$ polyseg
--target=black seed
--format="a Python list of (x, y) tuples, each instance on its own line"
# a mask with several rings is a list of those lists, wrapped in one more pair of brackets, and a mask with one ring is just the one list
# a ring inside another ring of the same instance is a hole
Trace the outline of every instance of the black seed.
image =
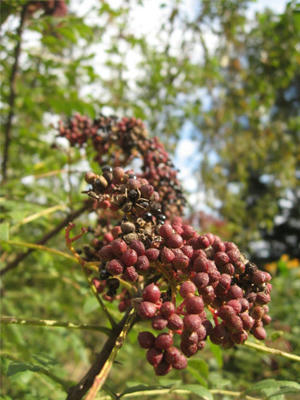
[(112, 172), (113, 171), (111, 167), (107, 165), (106, 165), (102, 167), (102, 172)]
[(129, 199), (133, 201), (136, 200), (137, 200), (138, 196), (139, 196), (137, 191), (134, 189), (133, 189), (129, 191), (128, 195)]
[(115, 278), (114, 278), (107, 280), (107, 284), (110, 290), (114, 290), (119, 288), (120, 284), (119, 280)]
[(111, 276), (109, 272), (105, 270), (102, 270), (100, 273), (99, 278), (100, 276), (100, 280), (105, 280), (109, 278)]
[(148, 212), (144, 214), (144, 220), (147, 221), (152, 221), (152, 214), (149, 212)]
[(136, 175), (133, 174), (129, 174), (129, 179), (137, 179)]

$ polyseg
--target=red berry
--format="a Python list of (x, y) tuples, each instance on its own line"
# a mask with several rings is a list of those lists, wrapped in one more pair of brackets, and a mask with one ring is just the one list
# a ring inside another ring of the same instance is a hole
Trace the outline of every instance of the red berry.
[(153, 329), (157, 330), (161, 330), (165, 328), (167, 326), (168, 322), (168, 321), (160, 316), (155, 316), (152, 320), (152, 325)]
[(198, 296), (191, 296), (186, 299), (186, 305), (185, 303), (186, 310), (188, 314), (197, 314), (201, 313), (204, 309), (204, 304), (202, 298)]
[(183, 321), (179, 315), (175, 313), (172, 313), (168, 318), (168, 323), (167, 327), (172, 330), (176, 330), (174, 331), (181, 330), (183, 327)]
[(135, 268), (136, 267), (131, 266), (129, 267), (127, 267), (124, 274), (124, 278), (126, 281), (133, 282), (137, 281), (139, 276)]
[(155, 248), (150, 248), (146, 250), (145, 254), (151, 262), (152, 261), (156, 261), (158, 259), (159, 255), (159, 250)]
[(101, 259), (101, 260), (106, 261), (111, 260), (114, 256), (113, 250), (111, 245), (106, 245), (102, 247), (98, 253), (98, 254)]
[(160, 298), (161, 293), (159, 287), (153, 283), (151, 283), (144, 288), (143, 293), (143, 299), (146, 301), (153, 302), (151, 303), (156, 303)]
[(187, 296), (193, 295), (196, 291), (196, 287), (193, 282), (189, 281), (186, 281), (182, 283), (180, 287), (180, 295), (184, 298), (189, 297)]
[(183, 270), (187, 269), (187, 268), (189, 264), (189, 258), (187, 256), (183, 255), (176, 256), (175, 257), (172, 262), (172, 264), (176, 269)]
[(166, 244), (171, 248), (179, 248), (181, 247), (183, 243), (183, 239), (182, 238), (179, 234), (175, 233), (170, 236), (168, 236), (166, 240)]
[(141, 241), (137, 240), (134, 240), (130, 242), (130, 247), (134, 250), (135, 250), (138, 256), (143, 256), (145, 253), (145, 247), (143, 243)]
[(254, 327), (251, 332), (252, 332), (256, 339), (257, 338), (259, 340), (263, 340), (267, 337), (265, 329), (261, 326), (256, 326), (258, 327)]
[(155, 367), (162, 361), (163, 357), (163, 353), (162, 351), (157, 349), (153, 347), (147, 351), (146, 357), (149, 363)]
[(112, 250), (115, 256), (118, 257), (122, 256), (126, 251), (127, 249), (127, 245), (125, 241), (121, 239), (116, 239), (111, 242)]
[(167, 247), (163, 247), (163, 248), (160, 253), (160, 258), (163, 263), (171, 263), (175, 257), (174, 252), (173, 254), (172, 250)]
[(193, 279), (194, 284), (196, 285), (198, 289), (201, 289), (207, 286), (208, 286), (209, 282), (209, 275), (207, 273), (203, 272), (198, 272)]
[(165, 375), (172, 369), (172, 365), (166, 362), (167, 361), (162, 361), (159, 365), (155, 367), (155, 374), (159, 376), (161, 376)]
[(138, 338), (139, 343), (142, 348), (146, 348), (148, 349), (154, 346), (155, 338), (155, 336), (150, 332), (145, 331), (139, 333)]
[(183, 321), (185, 329), (189, 331), (196, 331), (199, 327), (201, 324), (201, 319), (198, 315), (194, 314), (190, 314), (185, 316)]
[(162, 333), (156, 338), (155, 343), (155, 347), (158, 349), (165, 350), (172, 346), (173, 344), (173, 336), (167, 333)]
[(175, 312), (175, 307), (173, 303), (169, 301), (167, 301), (163, 303), (160, 309), (160, 311), (161, 315), (165, 318), (167, 318), (172, 314)]
[(156, 313), (157, 309), (155, 305), (152, 302), (144, 301), (140, 303), (138, 309), (138, 314), (142, 317), (140, 318), (144, 318), (148, 319), (153, 318)]
[(172, 226), (168, 223), (165, 223), (165, 224), (161, 226), (159, 232), (162, 237), (166, 239), (172, 235), (173, 234), (173, 230)]
[(136, 263), (136, 268), (140, 271), (146, 271), (150, 268), (150, 264), (149, 260), (147, 256), (143, 255), (144, 256), (139, 256)]
[(137, 255), (136, 251), (132, 249), (127, 249), (123, 254), (121, 258), (122, 262), (128, 267), (134, 265), (137, 261), (138, 258)]
[(113, 259), (107, 263), (106, 268), (109, 273), (114, 276), (115, 275), (119, 275), (123, 273), (123, 267), (119, 260)]

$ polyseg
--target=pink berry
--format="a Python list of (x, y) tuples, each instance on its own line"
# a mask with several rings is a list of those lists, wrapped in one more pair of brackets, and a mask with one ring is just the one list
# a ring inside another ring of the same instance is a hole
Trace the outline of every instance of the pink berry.
[(161, 293), (159, 287), (153, 283), (151, 283), (144, 288), (143, 293), (143, 299), (152, 303), (156, 303), (160, 298)]
[(164, 302), (161, 307), (160, 310), (161, 315), (165, 318), (167, 318), (172, 314), (175, 312), (175, 307), (173, 303), (169, 301), (165, 302)]
[(147, 355), (146, 356), (149, 363), (155, 367), (156, 366), (162, 361), (163, 357), (163, 353), (162, 351), (157, 349), (153, 347), (147, 351)]
[(179, 234), (175, 233), (170, 236), (167, 237), (166, 241), (167, 245), (171, 248), (179, 248), (181, 247), (183, 243), (183, 239), (182, 238)]
[(151, 262), (152, 261), (156, 261), (158, 259), (159, 255), (159, 250), (155, 248), (150, 248), (146, 250), (145, 254)]
[(141, 241), (137, 240), (134, 240), (130, 242), (130, 247), (134, 250), (135, 250), (138, 256), (143, 256), (145, 253), (145, 247), (143, 243)]
[(106, 268), (109, 273), (114, 276), (115, 275), (119, 275), (123, 273), (123, 267), (119, 260), (115, 259), (113, 259), (107, 263)]
[(186, 299), (186, 305), (185, 303), (186, 310), (188, 314), (197, 314), (201, 313), (204, 309), (204, 304), (202, 298), (203, 297), (195, 296), (191, 296)]
[(157, 310), (155, 304), (152, 303), (147, 301), (144, 301), (140, 303), (138, 309), (138, 314), (139, 314), (141, 318), (145, 318), (148, 319), (153, 318), (156, 313)]
[(148, 257), (144, 255), (140, 256), (139, 256), (136, 263), (136, 268), (140, 271), (147, 271), (150, 267), (150, 263)]
[(124, 264), (128, 267), (133, 265), (136, 263), (138, 258), (137, 255), (136, 251), (132, 249), (127, 249), (122, 255), (121, 259)]
[(155, 343), (155, 348), (162, 350), (166, 350), (167, 349), (173, 345), (173, 336), (167, 333), (162, 333), (156, 338)]
[(186, 281), (182, 283), (180, 287), (180, 295), (184, 298), (188, 297), (189, 295), (193, 295), (196, 291), (196, 287), (193, 282), (189, 281)]
[(125, 241), (121, 239), (116, 239), (111, 242), (112, 250), (115, 256), (118, 257), (122, 256), (126, 251), (127, 249), (127, 245)]
[(139, 343), (142, 348), (148, 349), (154, 346), (155, 338), (155, 336), (150, 332), (145, 331), (139, 333), (138, 338)]

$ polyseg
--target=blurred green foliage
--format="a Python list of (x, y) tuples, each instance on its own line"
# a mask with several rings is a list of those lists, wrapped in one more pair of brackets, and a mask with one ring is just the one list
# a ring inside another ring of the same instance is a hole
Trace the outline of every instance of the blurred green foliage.
[[(94, 2), (86, 8), (75, 1), (70, 1), (68, 14), (63, 18), (55, 18), (37, 13), (27, 20), (21, 39), (16, 34), (23, 1), (1, 2), (2, 27), (5, 34), (0, 45), (2, 93), (1, 126), (5, 124), (9, 112), (10, 78), (16, 44), (22, 39), (20, 63), (16, 80), (16, 95), (13, 113), (12, 140), (9, 147), (8, 178), (1, 188), (0, 207), (0, 238), (35, 243), (58, 224), (68, 213), (82, 206), (82, 171), (93, 165), (84, 152), (68, 148), (55, 139), (55, 126), (59, 117), (67, 117), (76, 111), (94, 118), (100, 110), (143, 118), (153, 134), (161, 136), (171, 151), (175, 149), (183, 127), (189, 122), (196, 145), (201, 153), (200, 165), (194, 165), (200, 189), (205, 189), (207, 205), (218, 208), (220, 216), (225, 219), (230, 238), (252, 252), (250, 244), (264, 237), (269, 250), (267, 259), (276, 259), (284, 252), (299, 258), (297, 243), (289, 241), (290, 226), (299, 219), (299, 96), (299, 12), (295, 1), (288, 2), (284, 14), (276, 15), (269, 10), (256, 15), (254, 20), (249, 20), (247, 11), (251, 2), (244, 0), (198, 1), (191, 13), (186, 9), (184, 1), (161, 2), (161, 25), (154, 40), (132, 30), (130, 21), (135, 12), (143, 7), (143, 1), (129, 0), (114, 8), (109, 2)], [(106, 385), (106, 393), (120, 392), (137, 385), (185, 386), (197, 384), (199, 394), (203, 388), (235, 391), (254, 390), (253, 395), (268, 396), (271, 390), (286, 390), (287, 395), (273, 396), (277, 400), (299, 398), (287, 384), (265, 383), (264, 387), (253, 387), (253, 383), (271, 378), (277, 381), (298, 381), (300, 374), (299, 365), (288, 360), (242, 347), (224, 351), (211, 344), (196, 360), (190, 360), (187, 371), (171, 373), (168, 379), (155, 377), (136, 341), (138, 331), (144, 329), (142, 324), (130, 332), (126, 345), (122, 348)], [(64, 386), (79, 380), (104, 342), (106, 336), (99, 332), (11, 325), (2, 327), (1, 366), (3, 382), (2, 399), (65, 399)], [(52, 319), (108, 326), (107, 322), (89, 290), (79, 267), (70, 261), (45, 252), (36, 251), (3, 277), (1, 292), (2, 314), (26, 318)], [(274, 321), (268, 331), (268, 345), (300, 355), (299, 327), (300, 269), (284, 268), (281, 261), (274, 273), (271, 313)], [(0, 268), (4, 268), (21, 250), (13, 245), (1, 242)], [(47, 242), (47, 246), (65, 251), (63, 231)], [(273, 227), (278, 215), (285, 215), (285, 229)], [(93, 222), (82, 215), (76, 223), (86, 225)], [(108, 306), (117, 319), (119, 315), (115, 305)], [(172, 393), (168, 398), (179, 399), (188, 396)], [(42, 214), (26, 224), (26, 218), (38, 213)], [(230, 396), (215, 394), (214, 398), (227, 400)], [(0, 149), (4, 146), (5, 134), (0, 136)], [(292, 234), (299, 238), (299, 228), (295, 227)], [(188, 398), (197, 398), (194, 388)], [(56, 206), (55, 210), (45, 215), (44, 211)]]

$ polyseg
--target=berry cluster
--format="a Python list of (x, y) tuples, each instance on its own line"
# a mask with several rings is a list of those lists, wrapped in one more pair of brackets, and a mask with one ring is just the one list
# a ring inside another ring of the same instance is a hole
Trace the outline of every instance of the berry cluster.
[(119, 311), (134, 307), (140, 319), (150, 320), (153, 330), (162, 331), (157, 337), (150, 332), (145, 331), (140, 333), (138, 339), (141, 346), (147, 350), (147, 360), (154, 368), (157, 375), (165, 375), (172, 369), (184, 369), (187, 363), (186, 357), (190, 357), (203, 348), (207, 337), (213, 342), (226, 348), (243, 343), (251, 332), (257, 339), (263, 339), (267, 336), (263, 326), (270, 322), (267, 304), (270, 300), (271, 287), (269, 274), (258, 269), (256, 265), (250, 263), (232, 242), (223, 242), (219, 237), (212, 234), (199, 235), (189, 224), (185, 224), (179, 216), (171, 218), (163, 212), (165, 198), (160, 196), (157, 186), (152, 185), (145, 176), (135, 176), (132, 170), (126, 171), (120, 167), (113, 168), (106, 166), (102, 168), (102, 176), (91, 172), (87, 173), (85, 179), (91, 186), (87, 193), (97, 204), (98, 209), (107, 209), (121, 222), (100, 236), (95, 237), (85, 249), (85, 259), (99, 264), (99, 276), (94, 278), (94, 285), (106, 301), (119, 300)]
[(116, 116), (106, 117), (101, 115), (93, 121), (87, 117), (76, 114), (65, 124), (60, 121), (59, 128), (59, 136), (65, 137), (69, 141), (72, 146), (82, 147), (86, 145), (91, 141), (95, 154), (94, 160), (98, 162), (99, 166), (110, 165), (111, 167), (124, 166), (128, 165), (134, 158), (138, 158), (142, 159), (141, 173), (137, 174), (138, 177), (146, 179), (160, 195), (162, 212), (169, 218), (173, 215), (181, 215), (185, 204), (185, 199), (179, 182), (177, 178), (177, 172), (161, 142), (156, 138), (150, 138), (144, 124), (138, 119), (125, 117), (119, 120)]

